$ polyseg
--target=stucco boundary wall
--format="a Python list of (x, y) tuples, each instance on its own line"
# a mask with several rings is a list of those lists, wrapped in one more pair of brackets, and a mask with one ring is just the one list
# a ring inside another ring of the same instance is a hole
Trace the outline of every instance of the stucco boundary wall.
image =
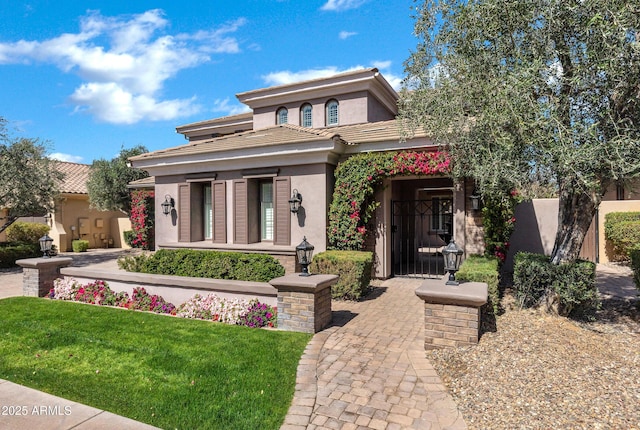
[(240, 281), (152, 274), (118, 271), (102, 271), (79, 267), (60, 268), (60, 275), (65, 278), (72, 278), (83, 284), (101, 280), (107, 282), (110, 289), (117, 292), (124, 291), (131, 295), (134, 288), (142, 287), (150, 294), (155, 294), (161, 296), (167, 301), (177, 306), (187, 301), (196, 294), (205, 295), (212, 293), (221, 298), (230, 299), (237, 298), (247, 300), (257, 299), (262, 303), (277, 307), (277, 289), (265, 282)]

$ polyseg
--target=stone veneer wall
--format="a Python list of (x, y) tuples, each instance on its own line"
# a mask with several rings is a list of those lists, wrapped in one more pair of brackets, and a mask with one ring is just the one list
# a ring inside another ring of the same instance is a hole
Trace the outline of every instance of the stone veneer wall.
[(435, 303), (425, 303), (425, 349), (434, 349), (440, 347), (458, 347), (472, 345), (477, 343), (479, 339), (479, 333), (481, 313), (479, 307), (458, 305), (450, 305)]

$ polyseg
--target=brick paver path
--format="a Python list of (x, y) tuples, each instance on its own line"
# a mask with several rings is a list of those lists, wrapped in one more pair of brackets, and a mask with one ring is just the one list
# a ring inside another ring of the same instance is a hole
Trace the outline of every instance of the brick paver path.
[(467, 429), (466, 424), (425, 354), (424, 347), (424, 302), (414, 294), (422, 280), (394, 278), (384, 282), (369, 299), (361, 302), (333, 302), (333, 326), (315, 335), (307, 347), (298, 369), (296, 393), (282, 429), (423, 429)]

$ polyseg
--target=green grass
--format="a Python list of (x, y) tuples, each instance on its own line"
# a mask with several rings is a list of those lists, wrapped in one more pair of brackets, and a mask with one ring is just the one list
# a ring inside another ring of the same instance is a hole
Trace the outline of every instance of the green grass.
[(293, 396), (297, 365), (310, 336), (306, 334), (256, 329), (76, 303), (25, 297), (0, 299), (0, 379), (4, 379), (166, 429), (276, 429), (281, 426)]

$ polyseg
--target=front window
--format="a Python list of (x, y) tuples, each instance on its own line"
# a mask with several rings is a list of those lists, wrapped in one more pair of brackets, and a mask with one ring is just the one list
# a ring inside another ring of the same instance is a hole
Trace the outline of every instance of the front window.
[(339, 121), (338, 108), (338, 103), (336, 100), (332, 100), (327, 103), (326, 108), (326, 126), (334, 125), (338, 125)]
[(439, 232), (452, 233), (453, 220), (452, 201), (450, 198), (433, 197), (432, 201), (433, 205), (432, 224), (432, 230)]
[(310, 128), (311, 126), (312, 128), (312, 107), (310, 104), (306, 104), (302, 106), (301, 111), (301, 120), (300, 122), (301, 126)]
[(276, 120), (278, 125), (283, 124), (287, 124), (288, 122), (288, 112), (287, 108), (283, 107), (282, 107), (277, 110), (276, 116), (277, 116)]
[(273, 240), (274, 228), (274, 218), (273, 195), (273, 182), (260, 182), (260, 207), (261, 229), (261, 240), (266, 240), (270, 241)]

